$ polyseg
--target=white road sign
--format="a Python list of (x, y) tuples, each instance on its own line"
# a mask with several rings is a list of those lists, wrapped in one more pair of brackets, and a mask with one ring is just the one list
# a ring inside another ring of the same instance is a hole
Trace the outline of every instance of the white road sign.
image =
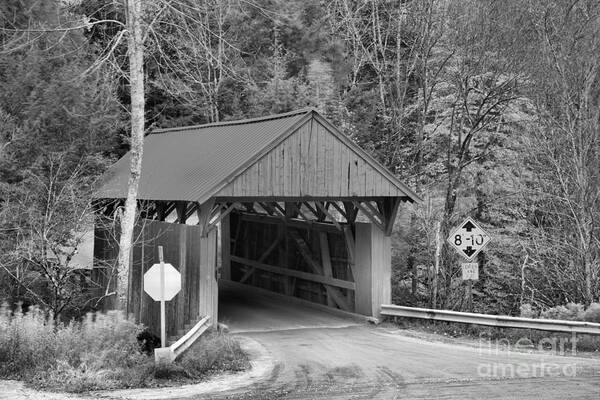
[(474, 222), (471, 218), (467, 218), (461, 225), (454, 229), (448, 238), (448, 242), (465, 258), (470, 261), (485, 247), (490, 240), (489, 235)]
[(462, 272), (462, 279), (465, 280), (478, 280), (479, 276), (478, 272), (478, 263), (463, 263), (461, 264)]
[[(171, 300), (181, 289), (181, 274), (170, 264), (164, 262), (164, 300), (167, 301)], [(156, 301), (161, 301), (161, 290), (160, 267), (159, 263), (153, 265), (144, 275), (144, 290)]]

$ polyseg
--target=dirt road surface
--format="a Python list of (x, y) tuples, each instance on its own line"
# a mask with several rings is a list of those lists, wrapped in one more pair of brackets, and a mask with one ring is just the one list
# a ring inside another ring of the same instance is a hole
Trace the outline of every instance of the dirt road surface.
[(390, 327), (378, 327), (358, 323), (322, 312), (259, 298), (230, 295), (221, 299), (220, 312), (235, 334), (252, 338), (262, 344), (276, 360), (275, 370), (269, 379), (244, 390), (211, 397), (222, 399), (481, 399), (600, 399), (600, 359), (575, 357), (536, 352), (531, 354), (497, 349), (494, 343), (484, 342), (465, 345), (412, 337), (401, 330)]
[(224, 291), (219, 305), (221, 320), (229, 325), (233, 334), (255, 344), (254, 348), (261, 350), (253, 357), (254, 364), (261, 364), (265, 373), (258, 373), (259, 367), (229, 378), (225, 375), (195, 386), (157, 389), (138, 389), (73, 396), (57, 393), (42, 393), (25, 387), (20, 382), (0, 381), (0, 400), (86, 400), (94, 398), (127, 399), (171, 399), (260, 400), (283, 399), (289, 400), (404, 399), (579, 399), (600, 400), (600, 358), (564, 356), (538, 352), (526, 353), (497, 349), (493, 343), (475, 341), (463, 343), (444, 340), (433, 334), (421, 339), (416, 332), (399, 330), (392, 325), (376, 326), (294, 304)]

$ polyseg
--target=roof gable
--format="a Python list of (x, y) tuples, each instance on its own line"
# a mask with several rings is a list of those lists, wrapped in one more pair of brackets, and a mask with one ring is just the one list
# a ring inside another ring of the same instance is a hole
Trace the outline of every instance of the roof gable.
[[(382, 196), (405, 197), (409, 200), (420, 200), (416, 195), (369, 155), (334, 127), (315, 111), (307, 109), (256, 119), (160, 130), (146, 137), (138, 198), (146, 200), (174, 200), (203, 202), (212, 197), (349, 197)], [(100, 189), (95, 194), (95, 198), (125, 198), (127, 191), (130, 158), (128, 153), (110, 168), (103, 178)]]
[(318, 113), (314, 113), (308, 120), (275, 143), (273, 147), (255, 157), (244, 171), (233, 176), (221, 185), (215, 193), (214, 197), (259, 197), (264, 196), (281, 198), (290, 197), (324, 198), (343, 197), (405, 197), (412, 199), (412, 192), (376, 161), (344, 135), (328, 124)]

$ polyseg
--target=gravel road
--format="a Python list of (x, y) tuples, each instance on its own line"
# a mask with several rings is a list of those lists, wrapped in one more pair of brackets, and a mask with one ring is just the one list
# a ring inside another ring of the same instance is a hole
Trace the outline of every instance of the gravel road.
[(318, 328), (243, 334), (259, 342), (268, 349), (276, 360), (276, 368), (270, 379), (242, 393), (231, 393), (223, 398), (234, 399), (394, 399), (398, 398), (423, 399), (478, 399), (482, 398), (523, 399), (600, 399), (600, 360), (543, 354), (526, 354), (515, 352), (496, 352), (469, 346), (434, 342), (406, 336), (401, 331), (365, 326), (355, 326), (344, 328)]
[(228, 393), (217, 398), (238, 399), (460, 399), (600, 399), (600, 358), (585, 358), (536, 352), (531, 354), (497, 349), (494, 343), (475, 341), (469, 345), (444, 342), (427, 337), (420, 338), (399, 329), (355, 323), (344, 318), (313, 310), (254, 297), (243, 297), (231, 293), (220, 301), (220, 312), (234, 333), (256, 340), (268, 350), (276, 361), (276, 367), (270, 379), (243, 391)]
[[(256, 382), (251, 371), (236, 377), (218, 377), (215, 382), (173, 390), (167, 388), (160, 390), (144, 389), (105, 393), (101, 396), (117, 399), (143, 399), (176, 398), (248, 400), (287, 399), (291, 400), (324, 399), (591, 399), (600, 400), (600, 357), (578, 357), (536, 352), (528, 353), (500, 350), (488, 343), (447, 341), (435, 335), (419, 337), (417, 332), (400, 330), (392, 326), (375, 326), (308, 308), (253, 296), (247, 297), (225, 292), (219, 304), (221, 320), (229, 325), (232, 333), (246, 339), (260, 349), (254, 360), (264, 358), (269, 366)], [(101, 395), (66, 396), (61, 394), (41, 393), (25, 388), (20, 382), (0, 381), (0, 400), (57, 400), (61, 399), (87, 400)], [(240, 389), (231, 390), (234, 385)]]

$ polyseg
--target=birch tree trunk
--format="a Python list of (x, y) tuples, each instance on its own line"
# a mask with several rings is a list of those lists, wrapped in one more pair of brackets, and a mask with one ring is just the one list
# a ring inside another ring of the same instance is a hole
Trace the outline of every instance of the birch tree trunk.
[(142, 0), (126, 0), (126, 20), (128, 35), (129, 75), (131, 103), (131, 130), (130, 153), (130, 174), (128, 182), (128, 191), (125, 203), (125, 209), (121, 221), (118, 263), (117, 292), (120, 309), (127, 310), (127, 301), (129, 286), (130, 255), (136, 215), (138, 187), (141, 174), (144, 133), (144, 82), (143, 59), (143, 36), (141, 20), (142, 14)]

